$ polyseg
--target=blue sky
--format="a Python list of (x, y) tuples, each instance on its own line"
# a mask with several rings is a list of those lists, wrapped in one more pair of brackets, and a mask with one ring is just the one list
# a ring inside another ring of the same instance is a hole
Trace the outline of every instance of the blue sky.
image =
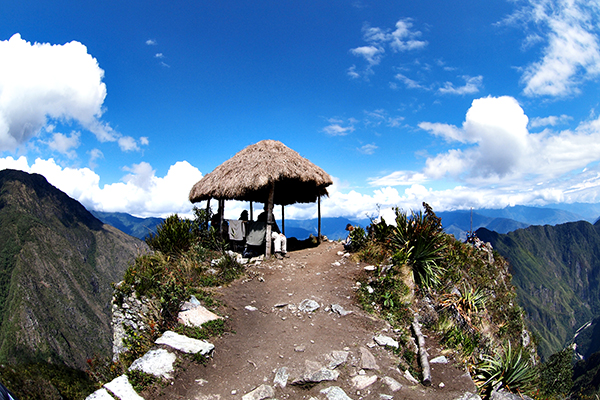
[[(600, 3), (596, 1), (409, 1), (285, 1), (169, 1), (45, 1), (4, 2), (0, 16), (0, 168), (16, 168), (45, 175), (51, 183), (92, 209), (127, 212), (141, 217), (188, 213), (192, 207), (186, 198), (194, 182), (245, 147), (264, 139), (279, 140), (328, 172), (335, 181), (322, 205), (324, 216), (362, 217), (375, 214), (378, 207), (418, 208), (424, 200), (440, 210), (599, 201), (600, 120), (598, 115), (600, 64)], [(286, 209), (286, 218), (308, 218), (316, 215), (314, 204)], [(227, 213), (233, 218), (246, 204), (228, 204)]]

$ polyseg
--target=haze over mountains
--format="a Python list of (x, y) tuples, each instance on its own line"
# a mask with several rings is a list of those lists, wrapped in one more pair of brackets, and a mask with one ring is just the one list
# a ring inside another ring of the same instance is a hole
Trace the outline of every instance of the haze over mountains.
[[(442, 223), (446, 232), (453, 235), (457, 238), (464, 240), (467, 232), (471, 230), (471, 222), (473, 231), (483, 227), (499, 233), (506, 233), (532, 225), (553, 225), (583, 220), (594, 223), (600, 214), (600, 204), (558, 204), (546, 207), (513, 206), (502, 209), (488, 209), (445, 211), (435, 213), (442, 218)], [(115, 213), (101, 212), (91, 210), (92, 214), (105, 223), (113, 226), (128, 234), (142, 239), (151, 232), (155, 232), (156, 226), (165, 219), (159, 218), (140, 218), (124, 213)], [(321, 228), (322, 234), (333, 240), (343, 239), (347, 236), (346, 225), (350, 224), (365, 227), (372, 223), (369, 218), (358, 219), (342, 217), (322, 218)], [(305, 220), (285, 220), (285, 229), (287, 237), (295, 237), (300, 240), (308, 238), (310, 235), (317, 236), (318, 219), (309, 219)], [(278, 225), (282, 227), (282, 220), (277, 220)]]

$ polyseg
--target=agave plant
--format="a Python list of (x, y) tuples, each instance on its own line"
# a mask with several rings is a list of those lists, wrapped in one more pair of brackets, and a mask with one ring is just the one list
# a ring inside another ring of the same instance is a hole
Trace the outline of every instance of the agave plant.
[(477, 385), (485, 398), (489, 398), (493, 389), (504, 389), (513, 393), (529, 393), (533, 388), (534, 383), (537, 378), (537, 370), (528, 359), (524, 357), (522, 349), (517, 352), (513, 350), (510, 343), (504, 348), (502, 353), (498, 354), (494, 357), (490, 356), (484, 356), (482, 361), (475, 367), (476, 373), (474, 379)]
[(485, 309), (486, 303), (488, 299), (488, 295), (484, 291), (479, 288), (467, 288), (467, 284), (463, 284), (462, 291), (454, 291), (451, 293), (443, 295), (443, 299), (441, 302), (442, 308), (451, 310), (459, 315), (462, 320), (466, 321), (471, 328), (477, 330), (472, 324), (472, 316), (477, 314), (481, 311)]
[(408, 264), (412, 269), (415, 283), (424, 289), (429, 290), (439, 285), (439, 277), (444, 269), (437, 263), (442, 257), (442, 252), (445, 247), (445, 237), (441, 223), (441, 219), (437, 217), (428, 204), (424, 203), (425, 213), (412, 211), (410, 216), (396, 208), (396, 228), (390, 233), (390, 244), (396, 254), (408, 254)]

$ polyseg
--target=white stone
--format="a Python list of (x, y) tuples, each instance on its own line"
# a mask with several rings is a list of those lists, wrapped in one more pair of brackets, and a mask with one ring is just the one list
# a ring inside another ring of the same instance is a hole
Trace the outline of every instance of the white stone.
[(106, 389), (102, 388), (97, 390), (88, 396), (87, 395), (86, 400), (114, 400), (114, 398), (110, 395)]
[(187, 326), (197, 327), (201, 327), (205, 323), (209, 321), (219, 319), (223, 319), (195, 302), (185, 302), (182, 307), (178, 315), (178, 321), (183, 324)]
[(349, 355), (349, 351), (332, 351), (332, 353), (326, 355), (326, 359), (328, 359), (329, 363), (327, 367), (330, 369), (334, 369), (347, 361)]
[(345, 316), (352, 313), (352, 311), (348, 311), (344, 309), (341, 305), (337, 304), (334, 304), (330, 306), (332, 311), (337, 313), (341, 316)]
[(382, 379), (383, 383), (387, 385), (392, 392), (395, 392), (401, 389), (403, 387), (402, 386), (399, 382), (394, 379), (390, 377), (387, 376)]
[(352, 400), (340, 387), (336, 386), (332, 386), (327, 388), (320, 391), (321, 394), (325, 394), (328, 400)]
[(273, 382), (274, 386), (278, 386), (282, 388), (286, 387), (289, 376), (288, 372), (286, 367), (282, 367), (277, 370), (277, 371)]
[(444, 356), (439, 356), (430, 360), (429, 362), (435, 364), (446, 364), (448, 363), (448, 359)]
[(419, 382), (412, 376), (408, 370), (407, 370), (405, 371), (404, 372), (404, 377), (410, 382), (414, 384), (418, 384)]
[(155, 341), (156, 344), (162, 344), (167, 345), (173, 348), (186, 353), (193, 354), (201, 353), (203, 355), (209, 354), (213, 351), (215, 346), (207, 341), (190, 338), (172, 331), (165, 331), (162, 336)]
[(268, 385), (263, 384), (258, 387), (252, 391), (242, 396), (242, 400), (260, 400), (273, 397), (275, 394), (274, 389)]
[(104, 387), (111, 392), (121, 400), (145, 400), (140, 396), (139, 396), (130, 383), (126, 375), (121, 375), (112, 381), (105, 384)]
[(305, 299), (299, 304), (298, 309), (301, 311), (307, 312), (311, 312), (315, 311), (320, 307), (319, 303), (311, 299)]
[(373, 338), (375, 342), (381, 346), (387, 346), (395, 348), (399, 348), (399, 344), (397, 341), (390, 337), (383, 335), (378, 335)]
[(245, 305), (245, 309), (249, 311), (255, 311), (259, 310), (255, 307), (250, 305), (246, 306)]
[(353, 387), (357, 389), (358, 390), (362, 390), (376, 382), (378, 378), (377, 377), (376, 375), (366, 376), (368, 375), (357, 375), (351, 379)]
[(176, 355), (164, 349), (158, 349), (154, 350), (151, 350), (142, 357), (134, 361), (129, 368), (129, 370), (140, 370), (144, 372), (158, 377), (162, 377), (167, 379), (171, 379), (171, 374), (174, 370), (173, 364), (176, 360)]
[(369, 266), (365, 266), (364, 269), (366, 271), (375, 271), (376, 269), (377, 268), (373, 265), (367, 265)]
[(364, 347), (359, 347), (361, 363), (360, 365), (362, 369), (371, 370), (378, 370), (380, 366), (378, 366), (375, 358), (372, 354), (368, 349)]

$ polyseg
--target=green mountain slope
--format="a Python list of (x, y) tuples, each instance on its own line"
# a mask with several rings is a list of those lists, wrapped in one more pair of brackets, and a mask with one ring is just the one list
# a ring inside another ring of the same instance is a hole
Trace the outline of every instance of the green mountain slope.
[[(477, 230), (477, 236), (483, 240), (491, 243), (495, 250), (508, 260), (512, 267), (513, 283), (517, 288), (519, 301), (528, 314), (533, 330), (537, 334), (540, 355), (546, 357), (559, 350), (572, 339), (578, 328), (600, 315), (600, 227), (583, 221), (551, 226), (532, 226), (505, 234), (492, 232), (484, 228)], [(582, 354), (587, 354), (590, 347), (588, 343), (581, 343), (578, 351)]]
[(96, 356), (110, 356), (112, 348), (111, 309), (112, 283), (120, 280), (128, 264), (146, 246), (143, 242), (102, 223), (88, 212), (82, 205), (51, 185), (40, 175), (11, 170), (2, 170), (0, 176), (0, 268), (0, 362), (6, 363), (49, 362), (82, 369), (86, 367), (86, 359)]

